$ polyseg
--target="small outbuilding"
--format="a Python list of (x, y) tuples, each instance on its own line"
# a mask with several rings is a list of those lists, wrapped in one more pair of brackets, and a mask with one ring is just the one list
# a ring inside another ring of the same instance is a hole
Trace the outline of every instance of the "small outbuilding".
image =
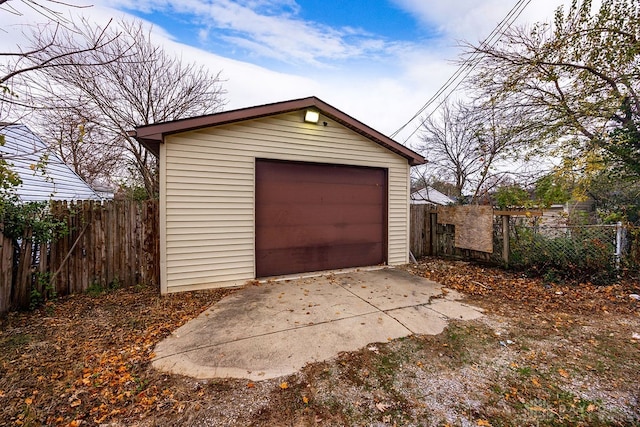
[(409, 251), (409, 215), (410, 167), (424, 163), (423, 157), (317, 98), (300, 99), (139, 127), (131, 135), (158, 156), (160, 168), (160, 231), (161, 289), (162, 293), (240, 285), (251, 279), (299, 273), (386, 264), (395, 265), (407, 263)]
[(412, 192), (410, 197), (411, 199), (410, 204), (425, 204), (435, 206), (444, 206), (448, 205), (455, 204), (455, 200), (446, 195), (439, 191), (429, 186)]

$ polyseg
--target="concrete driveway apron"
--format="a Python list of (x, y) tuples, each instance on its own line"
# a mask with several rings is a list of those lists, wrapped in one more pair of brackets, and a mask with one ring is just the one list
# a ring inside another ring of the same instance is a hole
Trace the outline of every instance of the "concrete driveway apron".
[(441, 285), (398, 269), (385, 269), (364, 270), (248, 285), (215, 304), (196, 318), (181, 327), (156, 346), (153, 366), (167, 372), (201, 378), (230, 377), (258, 380), (274, 378), (295, 373), (308, 363), (330, 359), (342, 352), (358, 350), (370, 343), (383, 342), (413, 334), (440, 334), (451, 318), (467, 320), (481, 317), (481, 310), (459, 302), (460, 294), (450, 290), (444, 291)]

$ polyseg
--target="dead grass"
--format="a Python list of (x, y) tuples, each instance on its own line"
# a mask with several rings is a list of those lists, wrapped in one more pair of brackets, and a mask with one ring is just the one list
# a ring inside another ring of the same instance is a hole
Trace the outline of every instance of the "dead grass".
[(83, 295), (54, 302), (34, 312), (14, 314), (2, 321), (0, 332), (0, 425), (243, 426), (350, 426), (354, 425), (389, 426), (625, 426), (640, 425), (640, 389), (637, 384), (640, 348), (632, 333), (640, 333), (640, 303), (627, 297), (637, 284), (624, 282), (604, 289), (590, 285), (550, 284), (471, 264), (428, 260), (409, 270), (442, 282), (468, 295), (468, 301), (486, 308), (488, 315), (477, 321), (453, 322), (438, 336), (416, 336), (368, 346), (356, 352), (342, 353), (334, 360), (309, 365), (296, 375), (275, 380), (252, 383), (242, 380), (199, 380), (162, 374), (152, 369), (149, 362), (155, 343), (226, 294), (218, 291), (179, 294), (161, 298), (147, 288), (122, 289), (96, 296)]

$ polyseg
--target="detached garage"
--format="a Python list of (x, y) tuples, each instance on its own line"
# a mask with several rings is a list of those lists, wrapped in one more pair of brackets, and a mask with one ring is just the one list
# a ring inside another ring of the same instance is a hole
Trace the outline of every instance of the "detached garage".
[(241, 285), (251, 279), (289, 274), (385, 264), (394, 265), (408, 263), (410, 167), (425, 162), (421, 156), (318, 99), (313, 97), (140, 127), (135, 130), (135, 137), (160, 158), (160, 221), (161, 289), (163, 293), (208, 288)]

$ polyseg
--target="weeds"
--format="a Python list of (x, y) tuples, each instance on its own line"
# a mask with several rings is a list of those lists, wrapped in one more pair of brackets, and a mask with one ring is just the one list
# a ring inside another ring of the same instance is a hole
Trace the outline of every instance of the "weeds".
[[(121, 284), (117, 276), (112, 280), (112, 281), (105, 285), (99, 282), (92, 282), (87, 288), (86, 293), (93, 297), (101, 296), (99, 295), (110, 292), (117, 290), (121, 288)], [(136, 291), (140, 291), (137, 288)]]

